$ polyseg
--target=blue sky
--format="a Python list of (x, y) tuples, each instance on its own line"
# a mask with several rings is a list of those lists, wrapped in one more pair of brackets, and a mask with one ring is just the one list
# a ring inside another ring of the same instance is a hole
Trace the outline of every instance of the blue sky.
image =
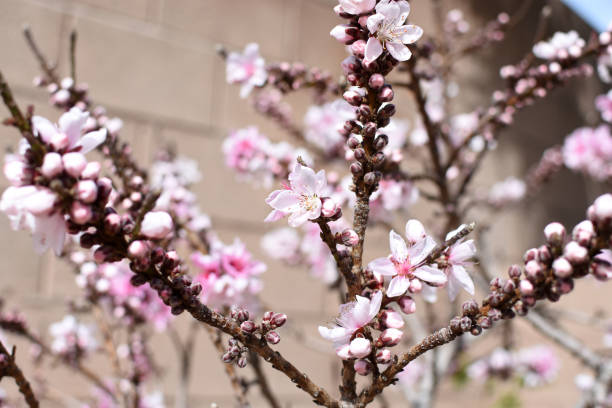
[(598, 31), (605, 31), (612, 19), (612, 0), (562, 0), (586, 21)]

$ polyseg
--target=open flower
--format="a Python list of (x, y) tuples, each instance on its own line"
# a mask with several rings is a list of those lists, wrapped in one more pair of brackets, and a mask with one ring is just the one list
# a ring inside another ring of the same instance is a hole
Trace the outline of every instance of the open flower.
[[(454, 300), (462, 288), (466, 290), (469, 294), (474, 295), (474, 284), (464, 266), (472, 265), (472, 259), (476, 253), (476, 248), (472, 239), (464, 242), (462, 238), (447, 250), (447, 265), (444, 270), (448, 279), (448, 291), (450, 300)], [(448, 240), (464, 227), (463, 225), (456, 230), (448, 233), (446, 239)]]
[(245, 48), (243, 54), (233, 52), (228, 54), (226, 70), (226, 79), (229, 84), (237, 83), (242, 85), (240, 94), (242, 98), (246, 98), (250, 93), (254, 87), (264, 85), (267, 79), (267, 73), (265, 67), (265, 61), (259, 54), (259, 45), (255, 43), (250, 43)]
[(379, 290), (370, 299), (360, 296), (356, 296), (356, 301), (344, 304), (340, 306), (340, 315), (336, 320), (336, 324), (332, 327), (319, 326), (318, 330), (322, 337), (333, 342), (335, 347), (338, 348), (349, 343), (353, 334), (360, 329), (368, 324), (378, 313), (380, 309), (383, 295)]
[(57, 197), (52, 191), (44, 187), (33, 186), (16, 187), (12, 186), (5, 190), (0, 201), (0, 211), (5, 212), (11, 221), (11, 225), (14, 230), (25, 229), (30, 229), (33, 235), (35, 252), (41, 254), (51, 247), (59, 257), (63, 248), (66, 231), (65, 218), (59, 211), (53, 212), (54, 207)]
[(293, 227), (298, 227), (308, 220), (313, 220), (319, 218), (321, 214), (322, 204), (321, 198), (327, 188), (326, 172), (322, 170), (315, 174), (314, 170), (296, 163), (294, 169), (289, 175), (290, 186), (286, 189), (273, 191), (269, 196), (266, 201), (274, 210), (270, 214), (266, 220), (269, 221), (279, 219), (281, 215), (290, 214), (289, 219), (289, 225)]
[(386, 48), (393, 57), (399, 61), (404, 61), (409, 60), (412, 54), (406, 45), (416, 42), (423, 35), (423, 30), (419, 27), (415, 25), (404, 25), (410, 11), (410, 6), (408, 2), (404, 0), (397, 1), (383, 0), (376, 7), (376, 13), (368, 18), (367, 23), (367, 27), (372, 35), (367, 42), (365, 53), (365, 62), (371, 62), (377, 59), (383, 52), (383, 48)]
[(417, 279), (434, 284), (444, 284), (447, 280), (445, 274), (434, 266), (426, 265), (424, 261), (436, 245), (435, 240), (426, 234), (423, 226), (418, 220), (409, 220), (406, 225), (406, 234), (409, 244), (398, 234), (394, 231), (390, 231), (390, 245), (391, 253), (388, 257), (375, 259), (369, 265), (373, 272), (385, 276), (393, 276), (387, 291), (387, 297), (396, 297), (405, 293), (411, 285), (411, 282)]
[(32, 117), (32, 124), (34, 129), (34, 133), (40, 137), (44, 142), (53, 146), (56, 150), (69, 151), (77, 150), (81, 153), (84, 154), (92, 150), (105, 141), (107, 133), (105, 129), (89, 132), (81, 137), (81, 131), (89, 117), (89, 113), (83, 111), (77, 107), (74, 107), (60, 117), (58, 127), (47, 119), (39, 116)]

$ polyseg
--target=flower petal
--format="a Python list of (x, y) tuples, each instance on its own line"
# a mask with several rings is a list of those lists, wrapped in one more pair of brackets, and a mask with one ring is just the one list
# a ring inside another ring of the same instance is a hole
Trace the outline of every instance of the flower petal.
[(412, 55), (411, 51), (409, 50), (407, 46), (401, 43), (391, 42), (386, 42), (386, 47), (389, 52), (396, 60), (401, 61), (406, 61), (410, 59)]
[(469, 294), (474, 295), (475, 291), (474, 284), (470, 276), (464, 267), (456, 265), (452, 267), (452, 275), (458, 282)]
[(369, 314), (370, 320), (374, 318), (378, 313), (380, 310), (381, 305), (383, 296), (382, 291), (377, 291), (372, 297), (370, 301), (369, 312)]
[(383, 22), (385, 18), (382, 14), (377, 13), (367, 18), (366, 24), (371, 34), (372, 33), (373, 34), (377, 32)]
[(371, 62), (375, 60), (383, 53), (383, 49), (382, 45), (379, 40), (374, 37), (370, 37), (366, 45), (365, 54), (365, 62)]
[(401, 36), (401, 42), (405, 44), (411, 44), (417, 41), (421, 38), (423, 34), (423, 30), (421, 27), (414, 25), (404, 25), (394, 30), (394, 33)]
[(373, 272), (385, 276), (393, 276), (397, 274), (397, 271), (393, 263), (386, 257), (381, 257), (383, 258), (378, 258), (372, 261), (367, 266), (372, 269)]
[(80, 108), (74, 107), (61, 116), (59, 120), (59, 129), (69, 138), (69, 147), (75, 147), (81, 136), (81, 130), (89, 116), (89, 112), (83, 112)]
[(32, 120), (32, 124), (36, 135), (38, 135), (45, 143), (49, 143), (54, 135), (58, 134), (58, 131), (54, 124), (47, 119), (43, 117), (37, 116), (33, 116), (31, 120)]
[(443, 284), (447, 282), (447, 278), (444, 272), (435, 267), (427, 265), (424, 265), (414, 271), (414, 275), (423, 281), (435, 284)]
[(294, 192), (300, 195), (312, 195), (315, 193), (317, 184), (317, 178), (313, 169), (303, 166), (298, 163), (295, 164), (294, 170), (290, 173), (288, 178), (290, 182), (291, 188)]
[(405, 261), (409, 254), (408, 249), (404, 240), (399, 234), (392, 230), (389, 235), (390, 243), (390, 249), (393, 256), (397, 261)]
[[(299, 206), (299, 197), (293, 192), (289, 190), (281, 190), (280, 193), (276, 194), (268, 203), (272, 208), (286, 212), (292, 212), (297, 210)], [(269, 196), (271, 197), (275, 192), (274, 192)]]
[(404, 276), (395, 276), (391, 281), (387, 289), (387, 297), (396, 297), (404, 294), (410, 285), (410, 280)]
[(90, 132), (86, 134), (76, 143), (75, 147), (81, 146), (81, 153), (85, 154), (91, 151), (101, 144), (106, 140), (107, 135), (107, 131), (105, 128), (97, 131)]
[(473, 258), (477, 251), (473, 240), (469, 240), (462, 243), (458, 243), (452, 246), (449, 251), (449, 262), (452, 264), (460, 264)]

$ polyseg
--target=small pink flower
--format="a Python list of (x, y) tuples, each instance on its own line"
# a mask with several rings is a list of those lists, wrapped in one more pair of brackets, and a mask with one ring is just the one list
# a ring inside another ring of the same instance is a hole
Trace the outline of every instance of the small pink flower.
[(566, 138), (563, 148), (563, 156), (565, 165), (569, 168), (573, 170), (581, 171), (597, 179), (602, 181), (612, 177), (612, 137), (608, 126), (601, 126), (595, 129), (584, 127), (576, 130)]
[(173, 229), (173, 223), (172, 219), (168, 213), (163, 211), (150, 211), (144, 217), (141, 226), (141, 233), (150, 238), (157, 239), (161, 239), (167, 236)]
[[(91, 132), (81, 136), (81, 132), (89, 116), (89, 112), (84, 112), (78, 108), (74, 107), (60, 117), (58, 127), (45, 118), (38, 116), (32, 117), (32, 124), (34, 128), (34, 133), (40, 137), (46, 143), (56, 145), (59, 149), (76, 150), (83, 154), (92, 150), (105, 141), (106, 137), (106, 130), (102, 129), (97, 131)], [(58, 140), (65, 138), (66, 142), (58, 143)]]
[(276, 216), (278, 211), (289, 215), (289, 225), (293, 227), (297, 227), (309, 220), (313, 220), (319, 218), (321, 214), (322, 204), (321, 198), (327, 189), (327, 182), (324, 169), (315, 174), (314, 170), (296, 163), (294, 169), (289, 175), (290, 189), (278, 190), (271, 193), (266, 201), (275, 210), (267, 217)]
[(340, 306), (340, 315), (336, 320), (336, 324), (332, 327), (319, 326), (318, 330), (322, 337), (333, 342), (337, 349), (341, 345), (348, 344), (353, 334), (360, 329), (370, 323), (379, 312), (383, 296), (382, 292), (378, 291), (370, 299), (360, 296), (356, 296), (356, 301), (344, 304)]
[(404, 61), (409, 60), (412, 54), (406, 45), (416, 42), (422, 35), (423, 31), (420, 27), (413, 25), (403, 25), (410, 12), (410, 6), (408, 2), (404, 0), (397, 1), (383, 0), (376, 5), (376, 13), (368, 18), (367, 23), (367, 27), (372, 35), (368, 40), (365, 52), (365, 61), (370, 62), (374, 61), (382, 54), (385, 47), (393, 57), (399, 61)]
[(349, 14), (358, 15), (366, 13), (372, 10), (376, 4), (376, 0), (339, 0), (339, 3), (343, 11)]
[[(462, 238), (447, 250), (447, 266), (444, 271), (448, 278), (448, 288), (449, 298), (453, 301), (456, 297), (462, 288), (467, 291), (470, 295), (474, 295), (474, 284), (465, 267), (473, 264), (472, 260), (476, 253), (476, 248), (472, 239), (464, 242)], [(461, 225), (457, 230), (448, 233), (446, 238), (448, 240), (465, 226)]]
[(259, 45), (255, 43), (250, 43), (245, 48), (243, 54), (235, 52), (230, 52), (227, 59), (226, 74), (227, 82), (231, 84), (237, 83), (242, 85), (240, 94), (242, 98), (246, 98), (251, 92), (254, 87), (259, 87), (265, 84), (267, 77), (267, 73), (265, 67), (265, 61), (259, 54)]
[(577, 57), (580, 55), (585, 44), (584, 40), (580, 38), (577, 32), (572, 30), (566, 33), (561, 32), (557, 32), (547, 41), (541, 41), (534, 45), (533, 50), (534, 55), (539, 58), (548, 60), (555, 59), (565, 59), (570, 56)]
[(409, 244), (407, 245), (403, 238), (394, 231), (390, 231), (390, 241), (391, 255), (385, 258), (379, 258), (371, 262), (369, 266), (374, 272), (384, 276), (393, 276), (387, 291), (387, 297), (396, 297), (404, 294), (409, 288), (412, 281), (417, 279), (434, 284), (443, 284), (447, 282), (446, 274), (433, 266), (425, 265), (424, 261), (436, 245), (435, 241), (425, 234), (425, 230), (421, 223), (416, 220), (410, 220), (406, 225), (406, 234)]

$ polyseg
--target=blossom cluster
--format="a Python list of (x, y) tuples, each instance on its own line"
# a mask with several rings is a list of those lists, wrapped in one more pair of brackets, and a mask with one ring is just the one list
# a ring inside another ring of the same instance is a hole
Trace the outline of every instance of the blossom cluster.
[(467, 375), (472, 379), (481, 382), (497, 378), (503, 380), (518, 377), (525, 386), (530, 387), (540, 386), (552, 382), (556, 377), (559, 371), (560, 366), (560, 362), (554, 351), (549, 347), (541, 345), (511, 351), (503, 348), (496, 348), (491, 354), (476, 361), (469, 365), (467, 369)]

